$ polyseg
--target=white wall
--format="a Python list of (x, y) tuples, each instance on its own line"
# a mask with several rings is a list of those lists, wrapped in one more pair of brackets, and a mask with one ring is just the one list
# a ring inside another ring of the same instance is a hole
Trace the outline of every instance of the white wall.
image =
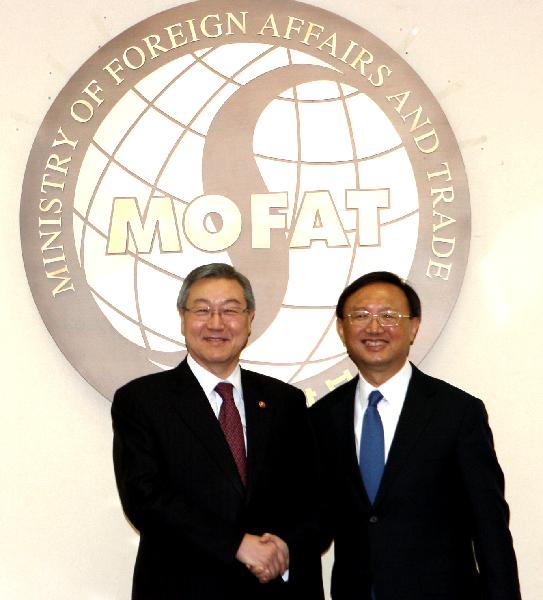
[[(543, 482), (541, 462), (543, 455), (543, 369), (540, 365), (543, 298), (540, 261), (543, 175), (543, 132), (541, 71), (543, 66), (543, 3), (538, 0), (393, 0), (311, 0), (313, 4), (340, 14), (368, 29), (406, 58), (437, 97), (459, 140), (470, 183), (472, 207), (472, 246), (465, 280), (457, 305), (442, 335), (421, 367), (485, 399), (504, 471), (525, 600), (539, 600), (543, 593)], [(128, 598), (137, 539), (122, 515), (112, 475), (109, 404), (82, 379), (59, 352), (40, 319), (27, 284), (21, 256), (18, 224), (20, 193), (26, 161), (38, 127), (59, 90), (90, 55), (127, 27), (177, 3), (157, 0), (131, 0), (122, 4), (104, 0), (76, 4), (70, 0), (15, 2), (0, 0), (2, 20), (0, 87), (0, 168), (2, 199), (0, 225), (0, 267), (3, 351), (2, 362), (3, 391), (0, 418), (0, 597), (4, 599), (108, 600)]]

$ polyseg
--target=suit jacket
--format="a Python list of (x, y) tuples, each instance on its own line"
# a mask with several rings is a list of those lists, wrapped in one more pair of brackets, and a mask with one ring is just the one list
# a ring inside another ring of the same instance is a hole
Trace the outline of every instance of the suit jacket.
[[(298, 598), (321, 600), (323, 596), (319, 548), (316, 544), (315, 523), (311, 515), (315, 482), (315, 455), (302, 391), (277, 380), (242, 369), (241, 377), (246, 415), (248, 489), (243, 486), (229, 448), (207, 398), (187, 363), (183, 362), (173, 370), (146, 376), (129, 383), (116, 392), (112, 406), (114, 436), (113, 453), (116, 479), (123, 508), (128, 518), (141, 534), (133, 581), (133, 600), (248, 600)], [(288, 584), (280, 578), (263, 585), (234, 557), (245, 533), (260, 534), (274, 532), (287, 542), (290, 552), (290, 572)]]
[(516, 560), (508, 525), (509, 511), (504, 498), (504, 479), (494, 451), (492, 436), (484, 406), (481, 401), (442, 381), (428, 376), (413, 366), (413, 372), (374, 506), (370, 504), (360, 474), (356, 452), (353, 420), (355, 395), (358, 377), (336, 389), (314, 405), (309, 412), (316, 435), (323, 472), (323, 495), (326, 504), (325, 541), (334, 540), (335, 556), (332, 577), (332, 600), (369, 600), (372, 585), (378, 600), (516, 600), (520, 599)]

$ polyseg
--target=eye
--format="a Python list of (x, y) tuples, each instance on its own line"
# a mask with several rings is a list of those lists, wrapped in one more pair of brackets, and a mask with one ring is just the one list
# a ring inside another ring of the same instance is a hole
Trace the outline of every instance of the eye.
[(201, 317), (206, 316), (210, 314), (210, 308), (208, 307), (197, 307), (192, 309), (193, 314), (198, 317)]
[(241, 315), (242, 311), (242, 309), (235, 307), (228, 307), (221, 310), (222, 314), (228, 317), (229, 316), (237, 316)]
[(355, 322), (356, 322), (360, 323), (365, 322), (370, 318), (370, 314), (369, 311), (363, 310), (359, 310), (361, 311), (354, 311), (351, 315), (351, 319)]
[(383, 319), (388, 320), (393, 320), (397, 318), (398, 317), (398, 313), (397, 312), (388, 310), (389, 311), (383, 311), (380, 315)]
[(379, 315), (380, 322), (384, 325), (396, 325), (399, 321), (399, 313), (396, 311), (388, 310), (386, 311), (382, 311)]

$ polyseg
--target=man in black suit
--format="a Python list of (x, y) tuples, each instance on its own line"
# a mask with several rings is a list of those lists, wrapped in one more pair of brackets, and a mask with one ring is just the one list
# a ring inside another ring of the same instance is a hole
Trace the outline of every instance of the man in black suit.
[(248, 280), (229, 265), (217, 263), (196, 268), (186, 277), (177, 300), (188, 357), (175, 369), (137, 379), (116, 391), (112, 407), (115, 475), (124, 512), (141, 534), (133, 581), (132, 600), (271, 600), (294, 599), (322, 600), (323, 595), (319, 549), (316, 544), (317, 534), (311, 508), (314, 503), (316, 463), (303, 392), (270, 377), (240, 369), (239, 357), (248, 340), (255, 309), (254, 297)]
[(420, 301), (412, 287), (391, 272), (373, 272), (358, 278), (343, 291), (336, 306), (337, 330), (360, 374), (324, 397), (310, 411), (323, 468), (323, 493), (326, 505), (326, 542), (334, 540), (335, 556), (331, 588), (333, 600), (520, 600), (516, 560), (508, 525), (509, 511), (504, 496), (504, 478), (495, 454), (484, 403), (461, 390), (423, 373), (406, 360), (422, 319)]

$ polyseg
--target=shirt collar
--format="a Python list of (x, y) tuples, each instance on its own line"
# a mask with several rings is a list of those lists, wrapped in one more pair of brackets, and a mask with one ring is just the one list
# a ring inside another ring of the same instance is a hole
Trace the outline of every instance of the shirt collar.
[(189, 367), (195, 376), (207, 397), (210, 398), (216, 386), (219, 382), (224, 381), (231, 383), (240, 396), (242, 396), (241, 377), (241, 370), (239, 364), (236, 367), (232, 373), (225, 379), (218, 377), (203, 367), (189, 354), (187, 354), (187, 362)]
[(386, 400), (390, 403), (402, 407), (412, 373), (412, 367), (410, 362), (406, 361), (402, 368), (393, 376), (377, 388), (366, 381), (361, 372), (359, 373), (360, 379), (360, 396), (363, 403), (366, 402), (369, 395), (374, 390), (378, 389)]

